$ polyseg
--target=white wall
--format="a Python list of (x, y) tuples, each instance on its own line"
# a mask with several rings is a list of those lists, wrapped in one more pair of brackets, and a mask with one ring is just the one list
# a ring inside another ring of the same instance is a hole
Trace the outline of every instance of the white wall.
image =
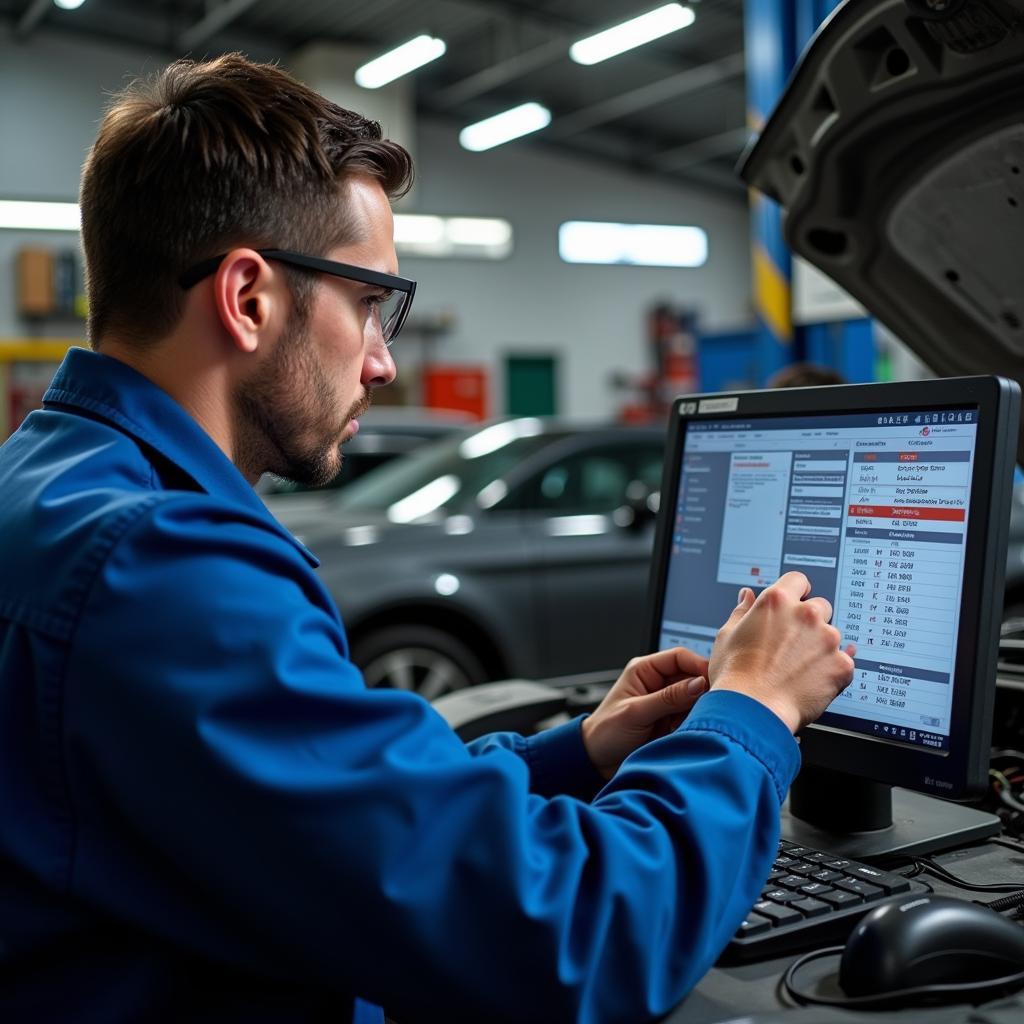
[[(501, 412), (502, 360), (506, 353), (560, 353), (560, 410), (572, 416), (602, 416), (623, 399), (608, 388), (608, 375), (617, 369), (639, 374), (648, 369), (644, 319), (651, 305), (662, 300), (697, 308), (704, 328), (719, 331), (751, 322), (747, 210), (744, 203), (569, 158), (524, 141), (475, 155), (458, 148), (456, 124), (433, 122), (419, 124), (416, 212), (503, 216), (512, 222), (516, 249), (508, 260), (493, 263), (405, 258), (401, 272), (420, 281), (414, 317), (449, 312), (455, 317), (453, 329), (430, 346), (435, 362), (486, 364), (493, 375), (493, 411)], [(0, 36), (0, 197), (74, 200), (81, 163), (100, 119), (106, 95), (133, 77), (159, 67), (160, 60), (139, 51), (75, 42), (42, 32), (19, 44), (8, 33)], [(557, 225), (568, 218), (698, 224), (709, 233), (709, 262), (698, 270), (567, 265), (558, 260)], [(13, 311), (14, 254), (19, 245), (75, 245), (74, 236), (0, 231), (0, 338), (24, 336), (28, 331)], [(395, 347), (399, 367), (414, 372), (421, 359), (418, 340), (402, 337)], [(55, 324), (44, 329), (50, 336), (68, 336), (69, 324)]]
[[(453, 332), (437, 344), (438, 357), (453, 361), (499, 359), (505, 352), (560, 352), (561, 409), (573, 415), (604, 415), (622, 398), (608, 391), (607, 377), (616, 368), (639, 374), (647, 369), (645, 312), (659, 300), (698, 308), (704, 328), (716, 330), (748, 323), (750, 290), (748, 217), (745, 205), (550, 153), (535, 146), (513, 144), (483, 153), (470, 153), (458, 147), (456, 125), (432, 123), (420, 125), (418, 208), (429, 213), (503, 216), (513, 224), (516, 248), (509, 259), (492, 263), (404, 258), (402, 272), (419, 280), (418, 310), (450, 309), (457, 319)], [(694, 270), (564, 264), (557, 254), (557, 230), (561, 221), (578, 219), (697, 224), (709, 233), (709, 261), (704, 267)]]

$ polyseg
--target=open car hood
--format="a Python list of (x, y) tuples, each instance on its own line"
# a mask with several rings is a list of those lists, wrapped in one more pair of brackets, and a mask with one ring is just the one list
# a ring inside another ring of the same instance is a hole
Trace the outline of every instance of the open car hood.
[(777, 107), (740, 163), (741, 178), (783, 205), (789, 247), (834, 279), (942, 376), (995, 372), (1024, 382), (1024, 0), (846, 0), (820, 28), (799, 63)]

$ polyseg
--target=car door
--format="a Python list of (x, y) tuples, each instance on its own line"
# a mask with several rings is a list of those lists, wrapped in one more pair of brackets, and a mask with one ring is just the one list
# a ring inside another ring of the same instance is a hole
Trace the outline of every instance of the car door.
[(528, 562), (534, 567), (544, 675), (551, 676), (615, 668), (642, 651), (647, 642), (647, 585), (654, 530), (653, 516), (643, 516), (628, 525), (624, 511), (631, 499), (635, 502), (659, 488), (664, 448), (661, 437), (653, 434), (631, 439), (598, 437), (592, 441), (580, 440), (510, 491), (501, 508), (518, 511), (523, 526)]

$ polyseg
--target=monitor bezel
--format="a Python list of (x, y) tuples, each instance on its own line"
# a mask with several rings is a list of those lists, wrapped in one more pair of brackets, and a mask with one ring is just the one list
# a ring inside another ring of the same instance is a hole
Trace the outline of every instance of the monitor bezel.
[(809, 725), (800, 734), (802, 762), (950, 799), (966, 799), (986, 787), (1013, 470), (1019, 424), (1020, 390), (1016, 382), (993, 376), (687, 395), (675, 399), (671, 412), (650, 584), (650, 650), (657, 650), (671, 546), (671, 525), (678, 492), (687, 427), (692, 422), (748, 419), (755, 416), (835, 415), (977, 407), (979, 413), (966, 542), (965, 567), (955, 663), (949, 751), (941, 753), (892, 740), (821, 725)]

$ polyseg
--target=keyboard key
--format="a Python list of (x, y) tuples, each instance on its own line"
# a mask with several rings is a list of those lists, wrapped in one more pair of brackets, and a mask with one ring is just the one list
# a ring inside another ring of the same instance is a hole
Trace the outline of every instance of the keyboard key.
[(870, 884), (859, 879), (853, 879), (845, 877), (833, 883), (835, 888), (858, 894), (866, 900), (873, 900), (886, 894), (880, 887)]
[(779, 904), (786, 904), (802, 898), (805, 894), (779, 888), (775, 888), (767, 891), (763, 894), (766, 900)]
[(817, 897), (824, 894), (832, 891), (832, 887), (819, 882), (815, 882), (801, 886), (800, 891), (807, 896), (813, 896)]
[(775, 860), (773, 866), (777, 868), (785, 867), (794, 862), (795, 858), (785, 855), (780, 855)]
[(828, 904), (818, 899), (806, 898), (789, 905), (794, 909), (798, 910), (805, 918), (816, 917), (829, 913), (831, 909)]
[(772, 920), (778, 925), (802, 920), (802, 915), (798, 912), (786, 907), (767, 901), (761, 901), (754, 905), (754, 912)]
[(742, 923), (735, 936), (742, 938), (769, 930), (774, 922), (769, 918), (752, 911)]
[(822, 866), (818, 863), (811, 862), (804, 860), (795, 860), (789, 865), (788, 870), (794, 874), (809, 876), (820, 870)]
[(833, 890), (829, 892), (820, 894), (817, 898), (833, 907), (837, 909), (855, 905), (863, 902), (859, 894), (842, 890)]
[(810, 877), (815, 881), (826, 883), (831, 882), (843, 877), (842, 873), (837, 871), (827, 869), (813, 873)]
[(777, 880), (777, 887), (786, 889), (797, 890), (807, 884), (806, 878), (800, 875), (788, 874)]
[(798, 857), (808, 852), (812, 852), (803, 847), (785, 842), (781, 844), (786, 854), (792, 857)]
[(827, 860), (823, 862), (825, 866), (837, 870), (842, 870), (846, 868), (851, 864), (851, 860), (838, 858), (836, 859)]
[(899, 875), (891, 873), (866, 865), (850, 866), (847, 870), (848, 876), (857, 878), (877, 886), (889, 895), (907, 892), (910, 888), (909, 880)]
[(831, 858), (831, 855), (820, 851), (816, 851), (814, 852), (808, 852), (803, 855), (802, 859), (812, 862), (823, 863)]

